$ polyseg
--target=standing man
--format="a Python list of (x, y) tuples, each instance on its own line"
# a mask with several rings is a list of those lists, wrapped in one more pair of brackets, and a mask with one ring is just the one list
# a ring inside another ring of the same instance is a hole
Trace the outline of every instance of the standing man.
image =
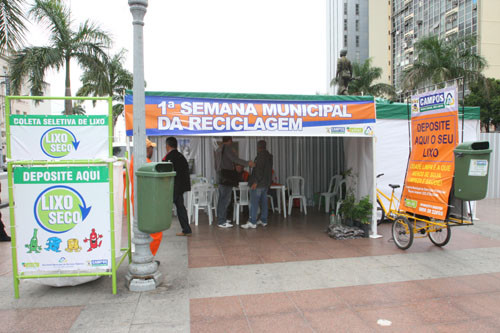
[(233, 187), (238, 185), (238, 176), (235, 169), (235, 164), (239, 164), (243, 166), (248, 166), (253, 167), (254, 163), (251, 161), (246, 161), (239, 158), (236, 154), (232, 147), (232, 137), (224, 135), (222, 143), (216, 151), (215, 164), (215, 168), (219, 177), (218, 196), (219, 194), (217, 209), (217, 217), (218, 227), (223, 228), (229, 228), (234, 226), (226, 221), (227, 209), (230, 202), (232, 190)]
[[(272, 182), (272, 172), (273, 164), (272, 155), (267, 150), (267, 146), (266, 141), (262, 140), (257, 142), (257, 156), (255, 162), (255, 166), (249, 179), (250, 193), (250, 217), (248, 222), (240, 227), (246, 229), (251, 228), (255, 229), (258, 225), (267, 226), (268, 209), (267, 196), (267, 192)], [(257, 222), (257, 212), (260, 205), (261, 219)]]
[[(9, 242), (11, 241), (11, 237), (9, 236), (8, 235), (5, 230), (5, 226), (2, 220), (2, 215), (0, 211), (0, 242)], [(0, 185), (0, 193), (1, 191), (1, 183)], [(1, 199), (0, 201), (1, 203)]]
[(166, 140), (166, 146), (167, 154), (162, 161), (172, 163), (176, 174), (174, 181), (174, 190), (173, 201), (176, 207), (178, 219), (182, 228), (182, 232), (175, 234), (178, 236), (190, 236), (193, 234), (189, 224), (187, 213), (184, 203), (183, 193), (191, 190), (191, 183), (189, 173), (189, 167), (186, 159), (177, 149), (178, 146), (176, 137), (168, 137)]

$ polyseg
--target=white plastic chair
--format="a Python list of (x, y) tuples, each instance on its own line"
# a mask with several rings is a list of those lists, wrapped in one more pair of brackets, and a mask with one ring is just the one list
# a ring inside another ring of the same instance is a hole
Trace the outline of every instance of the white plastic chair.
[[(344, 197), (346, 193), (345, 194), (344, 191), (344, 187), (346, 188), (346, 183), (346, 179), (341, 179), (336, 187), (335, 192), (335, 196), (333, 196), (337, 198), (337, 204), (335, 212), (337, 214), (339, 214), (339, 207), (340, 207), (342, 202), (345, 198)], [(348, 190), (346, 189), (345, 193)]]
[(272, 211), (274, 214), (275, 210), (274, 205), (273, 198), (272, 196), (268, 194), (267, 197), (268, 200), (270, 200)]
[(247, 182), (240, 182), (238, 188), (239, 196), (237, 196), (236, 191), (233, 191), (234, 199), (233, 220), (235, 220), (237, 225), (239, 225), (239, 220), (240, 210), (244, 206), (250, 206), (250, 202), (249, 189), (250, 189)]
[(211, 184), (198, 183), (192, 186), (191, 192), (192, 198), (192, 208), (194, 209), (195, 219), (195, 225), (198, 226), (199, 212), (200, 209), (205, 209), (208, 215), (209, 219), (209, 225), (213, 224), (212, 223), (212, 197), (213, 189)]
[(198, 176), (191, 176), (190, 179), (191, 179), (191, 183), (192, 185), (200, 183), (204, 184), (208, 184), (209, 182), (207, 178), (206, 177)]
[(336, 197), (338, 184), (342, 179), (342, 175), (336, 175), (331, 178), (328, 189), (328, 191), (320, 194), (320, 197), (318, 209), (322, 208), (321, 207), (321, 198), (324, 197), (325, 199), (325, 212), (329, 214), (331, 200)]
[(291, 212), (293, 203), (293, 199), (300, 199), (300, 212), (304, 211), (304, 214), (307, 215), (307, 206), (304, 188), (304, 184), (305, 182), (303, 177), (297, 176), (291, 176), (286, 179), (287, 188), (289, 197), (288, 208), (288, 214), (291, 215)]

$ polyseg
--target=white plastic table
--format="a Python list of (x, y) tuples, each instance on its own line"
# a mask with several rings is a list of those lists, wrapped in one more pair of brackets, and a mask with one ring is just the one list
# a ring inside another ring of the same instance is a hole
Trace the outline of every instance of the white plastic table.
[[(277, 185), (272, 185), (271, 184), (270, 189), (274, 189), (277, 190), (277, 199), (278, 209), (280, 212), (281, 208), (281, 200), (283, 203), (283, 215), (285, 219), (287, 217), (286, 212), (287, 211), (286, 206), (285, 191), (286, 189), (284, 185), (276, 184)], [(279, 193), (281, 190), (281, 196), (280, 193)]]

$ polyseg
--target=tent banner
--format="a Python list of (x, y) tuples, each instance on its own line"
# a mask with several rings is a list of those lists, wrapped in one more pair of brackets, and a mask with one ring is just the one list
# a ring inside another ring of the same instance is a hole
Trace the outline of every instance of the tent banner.
[(11, 159), (16, 160), (53, 160), (104, 159), (109, 157), (109, 118), (105, 115), (80, 116), (50, 115), (10, 115), (9, 124), (10, 129)]
[[(146, 95), (145, 99), (146, 127), (146, 135), (151, 136), (180, 135), (191, 135), (276, 136), (346, 136), (369, 137), (374, 135), (375, 113), (375, 105), (373, 100), (304, 101), (292, 100), (262, 100), (238, 99), (194, 98)], [(133, 135), (133, 103), (131, 95), (126, 95), (125, 102), (127, 136)]]
[[(442, 220), (446, 218), (447, 214), (449, 196), (452, 185), (455, 165), (453, 150), (458, 142), (458, 113), (456, 103), (454, 107), (450, 106), (450, 101), (442, 103), (441, 97), (437, 97), (442, 91), (413, 96), (411, 100), (421, 100), (419, 110), (412, 108), (411, 130), (412, 136), (412, 148), (400, 205), (401, 210)], [(451, 96), (456, 96), (456, 87), (454, 92), (450, 93)], [(446, 101), (447, 93), (443, 93)], [(441, 109), (437, 108), (437, 104), (441, 105)], [(425, 107), (429, 111), (422, 111)]]
[(16, 218), (16, 252), (19, 272), (34, 274), (38, 272), (57, 271), (101, 270), (111, 268), (110, 208), (109, 183), (109, 169), (107, 165), (91, 165), (87, 166), (45, 166), (15, 167), (13, 176), (15, 205), (14, 211)]

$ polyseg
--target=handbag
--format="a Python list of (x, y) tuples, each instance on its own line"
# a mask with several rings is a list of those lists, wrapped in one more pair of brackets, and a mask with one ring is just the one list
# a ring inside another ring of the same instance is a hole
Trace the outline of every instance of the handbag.
[(222, 169), (221, 168), (220, 175), (220, 184), (223, 185), (227, 186), (236, 187), (238, 186), (238, 174), (236, 170)]
[[(230, 169), (222, 169), (221, 167), (219, 179), (219, 183), (222, 185), (234, 187), (238, 186), (238, 175), (237, 171), (233, 168), (232, 170)], [(222, 160), (224, 152), (225, 146), (222, 149), (221, 156), (221, 160), (219, 165), (222, 165)]]

